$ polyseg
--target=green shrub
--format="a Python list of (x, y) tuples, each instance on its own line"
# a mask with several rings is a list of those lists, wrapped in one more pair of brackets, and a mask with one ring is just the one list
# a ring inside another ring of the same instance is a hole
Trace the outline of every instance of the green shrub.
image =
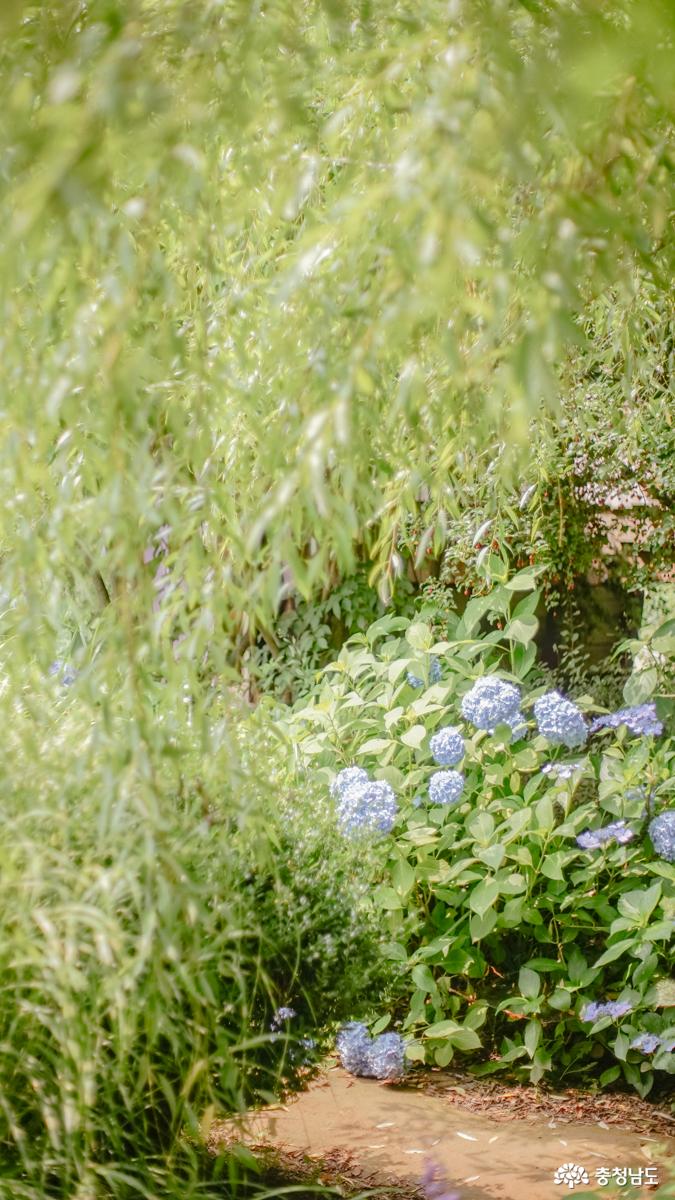
[[(297, 1040), (311, 1025), (347, 1015), (361, 978), (369, 979), (376, 956), (361, 887), (355, 886), (355, 852), (346, 846), (333, 859), (335, 891), (316, 901), (326, 882), (316, 863), (320, 821), (288, 823), (271, 784), (279, 789), (285, 763), (271, 773), (253, 769), (254, 758), (271, 749), (245, 730), (235, 711), (212, 705), (208, 756), (191, 723), (188, 704), (173, 712), (170, 696), (157, 704), (157, 757), (126, 745), (126, 715), (93, 722), (84, 679), (66, 689), (55, 680), (42, 690), (36, 720), (27, 703), (13, 704), (1, 770), (5, 821), (11, 833), (0, 849), (0, 1196), (16, 1200), (139, 1195), (188, 1198), (206, 1187), (207, 1171), (199, 1146), (200, 1134), (214, 1113), (233, 1111), (298, 1083), (302, 1046)], [(290, 1001), (299, 1016), (272, 1031), (273, 1012)]]
[[(670, 978), (675, 910), (675, 865), (657, 857), (646, 834), (650, 817), (673, 803), (675, 747), (671, 738), (632, 737), (626, 728), (597, 730), (580, 751), (562, 754), (535, 730), (530, 706), (546, 689), (536, 686), (532, 641), (535, 631), (533, 577), (524, 574), (469, 604), (462, 618), (451, 619), (447, 638), (436, 641), (428, 625), (387, 617), (350, 642), (326, 672), (316, 692), (297, 708), (286, 726), (313, 772), (329, 782), (335, 770), (355, 762), (394, 787), (399, 803), (398, 820), (387, 843), (389, 860), (374, 892), (391, 940), (386, 952), (400, 974), (398, 1003), (390, 1011), (411, 1038), (408, 1057), (447, 1066), (456, 1051), (477, 1051), (479, 1074), (510, 1067), (535, 1082), (547, 1074), (572, 1081), (599, 1080), (603, 1086), (622, 1077), (643, 1095), (675, 1068), (675, 1055), (662, 1047), (651, 1057), (630, 1046), (640, 1032), (658, 1033), (665, 1042), (675, 1035), (675, 992)], [(492, 734), (473, 728), (459, 713), (460, 700), (477, 676), (493, 671), (525, 688), (522, 735), (498, 724)], [(422, 798), (434, 771), (428, 737), (447, 723), (463, 726), (465, 787), (456, 805), (435, 805)], [(606, 825), (608, 821), (627, 821), (632, 841), (585, 851), (575, 840), (584, 831)], [(585, 1005), (611, 998), (624, 999), (631, 1009), (621, 1020), (583, 1021)], [(492, 614), (503, 626), (479, 636), (480, 621)], [(441, 681), (429, 684), (430, 655), (442, 664)], [(551, 758), (568, 771), (542, 770)], [(411, 687), (409, 673), (424, 680), (422, 687)], [(581, 701), (587, 712), (595, 707), (588, 696)], [(513, 606), (518, 591), (531, 592)]]

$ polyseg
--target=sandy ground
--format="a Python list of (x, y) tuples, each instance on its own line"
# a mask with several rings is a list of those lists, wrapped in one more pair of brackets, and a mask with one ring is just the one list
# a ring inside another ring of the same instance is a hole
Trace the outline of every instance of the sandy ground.
[[(355, 1078), (334, 1067), (291, 1102), (250, 1115), (241, 1128), (241, 1140), (250, 1145), (269, 1144), (320, 1160), (337, 1152), (348, 1153), (364, 1176), (418, 1184), (426, 1163), (432, 1158), (461, 1193), (462, 1200), (551, 1200), (587, 1189), (571, 1189), (554, 1183), (555, 1169), (570, 1161), (586, 1167), (592, 1186), (597, 1186), (595, 1171), (600, 1167), (646, 1167), (652, 1165), (659, 1145), (675, 1157), (675, 1140), (613, 1128), (601, 1128), (597, 1123), (561, 1122), (537, 1113), (530, 1117), (509, 1120), (469, 1111), (443, 1097), (381, 1085), (377, 1081)], [(617, 1196), (615, 1185), (603, 1187), (600, 1193)], [(642, 1184), (645, 1197), (655, 1192)], [(221, 1138), (229, 1140), (224, 1127)]]

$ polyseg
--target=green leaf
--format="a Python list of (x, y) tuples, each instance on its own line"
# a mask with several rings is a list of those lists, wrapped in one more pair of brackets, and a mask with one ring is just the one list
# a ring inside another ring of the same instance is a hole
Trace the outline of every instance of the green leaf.
[(405, 634), (406, 640), (413, 649), (419, 651), (429, 651), (434, 641), (433, 635), (429, 626), (421, 621), (408, 627)]
[(537, 618), (532, 615), (522, 615), (524, 616), (511, 620), (506, 626), (504, 632), (504, 637), (522, 645), (528, 644), (536, 635), (539, 625)]
[(484, 916), (488, 909), (492, 907), (499, 895), (499, 883), (493, 878), (487, 878), (475, 887), (469, 895), (469, 908), (480, 916)]
[(617, 907), (622, 916), (626, 917), (636, 924), (644, 925), (659, 901), (661, 894), (661, 883), (657, 882), (649, 888), (630, 891), (620, 896)]
[(432, 973), (429, 967), (423, 964), (418, 964), (412, 968), (412, 977), (413, 981), (420, 990), (427, 993), (436, 990), (436, 984)]
[(518, 983), (519, 989), (522, 995), (531, 999), (539, 995), (541, 983), (539, 974), (535, 971), (526, 967), (522, 967), (519, 972)]
[(494, 819), (491, 814), (485, 811), (479, 811), (472, 814), (467, 820), (466, 824), (467, 832), (471, 834), (482, 847), (487, 847), (491, 843), (495, 827)]
[(370, 1031), (371, 1036), (376, 1036), (385, 1030), (389, 1025), (391, 1021), (391, 1014), (385, 1014), (375, 1022)]
[(631, 949), (640, 944), (636, 938), (624, 939), (610, 947), (600, 956), (594, 964), (595, 968), (604, 966), (629, 953)]
[(533, 1058), (540, 1041), (542, 1033), (542, 1026), (538, 1020), (533, 1019), (526, 1024), (524, 1034), (523, 1041), (530, 1058)]
[(390, 738), (374, 738), (368, 740), (360, 746), (357, 752), (358, 756), (376, 755), (380, 754), (389, 748), (396, 745), (395, 741)]
[(439, 1067), (444, 1068), (451, 1062), (454, 1056), (454, 1049), (451, 1041), (448, 1041), (447, 1043), (434, 1049), (434, 1061)]
[(497, 922), (497, 914), (494, 909), (490, 909), (483, 916), (473, 912), (470, 919), (470, 932), (473, 943), (488, 936), (494, 928)]
[(445, 1038), (452, 1034), (456, 1033), (460, 1028), (459, 1022), (449, 1019), (445, 1019), (428, 1026), (421, 1035), (425, 1038)]
[(519, 572), (503, 585), (508, 591), (517, 592), (521, 592), (530, 591), (536, 587), (536, 578), (533, 572), (526, 569)]
[(413, 868), (407, 860), (401, 858), (395, 864), (391, 873), (393, 886), (396, 891), (402, 898), (406, 897), (413, 887), (415, 882), (415, 873)]
[(401, 742), (408, 747), (415, 749), (419, 749), (427, 735), (427, 731), (424, 725), (418, 723), (401, 735)]
[(464, 1026), (451, 1035), (451, 1041), (454, 1048), (464, 1052), (472, 1050), (480, 1049), (482, 1044), (479, 1036), (473, 1028), (468, 1028)]
[(652, 696), (658, 684), (658, 671), (654, 668), (650, 668), (631, 675), (624, 686), (623, 691), (623, 696), (627, 705), (640, 705)]

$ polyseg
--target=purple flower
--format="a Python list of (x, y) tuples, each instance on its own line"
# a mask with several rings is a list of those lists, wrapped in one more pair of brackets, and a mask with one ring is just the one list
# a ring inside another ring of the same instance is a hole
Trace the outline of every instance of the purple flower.
[(444, 1175), (441, 1166), (431, 1158), (426, 1161), (425, 1169), (421, 1177), (420, 1184), (426, 1200), (460, 1200), (459, 1193), (453, 1189), (451, 1184)]
[(633, 1039), (630, 1044), (630, 1048), (639, 1050), (644, 1054), (651, 1054), (661, 1046), (661, 1039), (656, 1035), (646, 1033), (642, 1033)]
[(286, 1006), (281, 1006), (273, 1015), (270, 1029), (275, 1030), (280, 1028), (283, 1023), (292, 1019), (297, 1015), (293, 1008)]
[(634, 831), (627, 827), (625, 820), (619, 820), (597, 830), (588, 830), (577, 836), (576, 840), (579, 847), (587, 850), (598, 849), (614, 840), (621, 845), (626, 844), (634, 838)]
[(451, 766), (460, 761), (465, 752), (464, 742), (460, 732), (456, 727), (448, 726), (437, 731), (430, 739), (430, 749), (435, 762), (441, 765)]
[(338, 1033), (336, 1041), (336, 1048), (342, 1067), (352, 1074), (359, 1076), (368, 1074), (369, 1060), (369, 1052), (371, 1041), (365, 1024), (358, 1022), (348, 1022)]
[(663, 724), (657, 716), (655, 703), (651, 702), (640, 705), (623, 708), (613, 713), (598, 717), (593, 720), (590, 727), (590, 732), (593, 733), (605, 727), (616, 728), (625, 725), (635, 736), (659, 736), (663, 731)]
[(606, 1016), (617, 1019), (632, 1011), (632, 1005), (626, 1001), (610, 1001), (606, 1002), (590, 1002), (584, 1008), (581, 1014), (581, 1020), (585, 1022), (595, 1022)]

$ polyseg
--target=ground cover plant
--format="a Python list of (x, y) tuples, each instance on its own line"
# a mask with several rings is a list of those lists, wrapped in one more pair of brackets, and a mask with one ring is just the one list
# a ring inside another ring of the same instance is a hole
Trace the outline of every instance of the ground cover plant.
[[(379, 837), (383, 865), (375, 895), (392, 938), (386, 952), (398, 974), (398, 997), (373, 1026), (376, 1032), (395, 1027), (407, 1039), (407, 1058), (446, 1066), (456, 1054), (474, 1052), (474, 1069), (480, 1074), (509, 1069), (535, 1082), (546, 1077), (578, 1083), (626, 1081), (641, 1094), (668, 1089), (675, 1069), (675, 995), (673, 977), (673, 931), (675, 927), (675, 746), (663, 723), (670, 708), (648, 702), (603, 714), (588, 696), (575, 705), (537, 679), (533, 648), (534, 579), (524, 573), (471, 604), (441, 639), (424, 623), (387, 617), (347, 644), (305, 703), (299, 703), (286, 725), (312, 775), (321, 775), (336, 794), (336, 821), (348, 839)], [(492, 613), (502, 626), (480, 635), (481, 620)]]

